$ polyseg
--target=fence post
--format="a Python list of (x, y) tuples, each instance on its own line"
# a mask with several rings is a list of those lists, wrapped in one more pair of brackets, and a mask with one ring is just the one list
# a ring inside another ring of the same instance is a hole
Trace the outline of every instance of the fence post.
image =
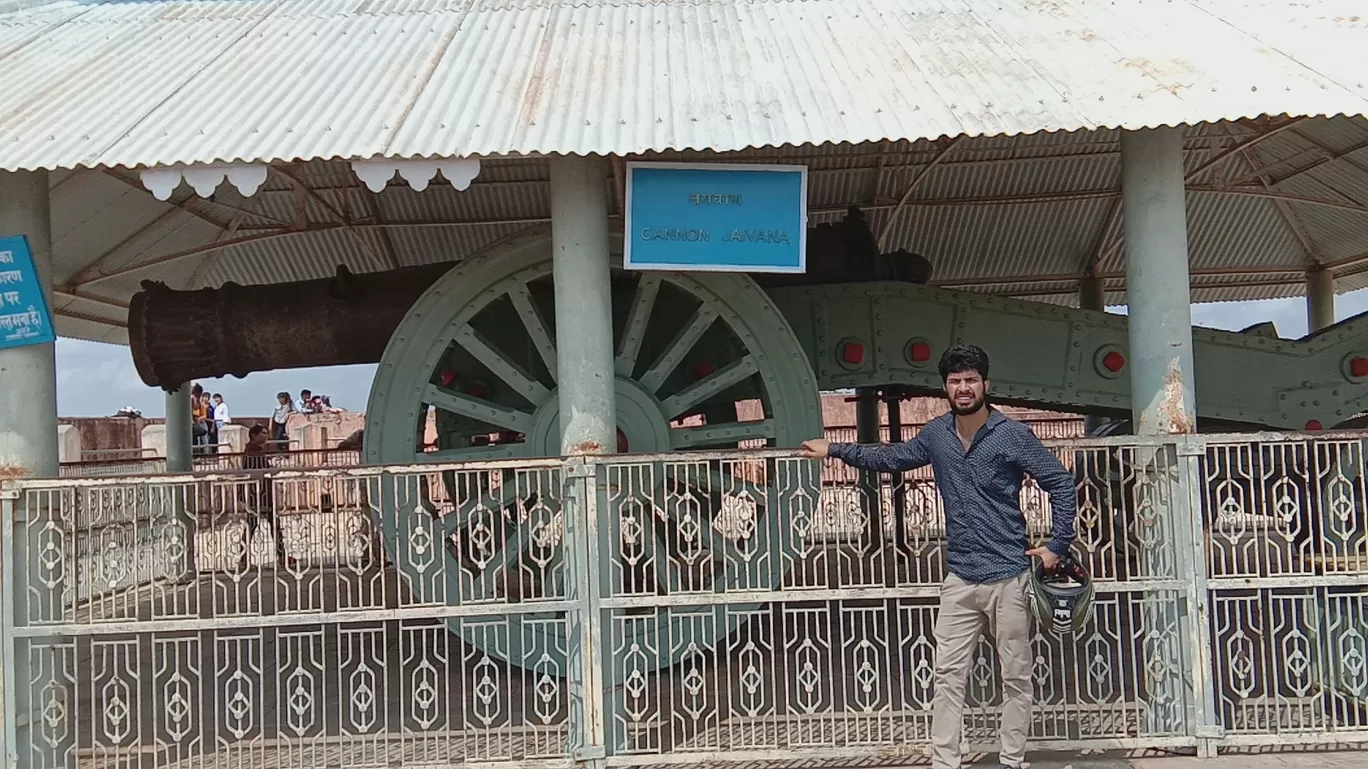
[(1202, 509), (1204, 482), (1202, 463), (1206, 450), (1206, 440), (1198, 436), (1185, 436), (1179, 439), (1177, 450), (1179, 488), (1187, 503), (1178, 509), (1186, 514), (1177, 514), (1175, 531), (1179, 536), (1176, 549), (1178, 577), (1186, 587), (1184, 618), (1185, 641), (1189, 646), (1188, 664), (1191, 668), (1191, 697), (1189, 707), (1189, 719), (1196, 741), (1197, 755), (1201, 758), (1215, 758), (1224, 733), (1215, 711), (1210, 605), (1210, 594), (1208, 585), (1207, 552)]
[(574, 606), (569, 617), (567, 667), (570, 690), (570, 734), (571, 758), (584, 769), (603, 769), (606, 757), (606, 724), (603, 664), (602, 582), (598, 554), (601, 493), (600, 464), (593, 457), (582, 456), (565, 459), (564, 540), (568, 598)]
[(13, 542), (13, 529), (16, 513), (17, 490), (4, 485), (0, 487), (0, 572), (0, 645), (4, 645), (0, 652), (0, 759), (5, 767), (17, 767), (17, 744), (15, 739), (16, 685), (14, 678), (15, 648), (12, 617), (16, 606), (14, 585), (13, 560), (10, 555)]

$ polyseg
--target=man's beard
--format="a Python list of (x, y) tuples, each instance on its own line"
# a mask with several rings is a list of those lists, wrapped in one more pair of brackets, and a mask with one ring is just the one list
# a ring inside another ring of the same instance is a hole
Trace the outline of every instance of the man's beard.
[(950, 405), (953, 413), (957, 416), (970, 416), (986, 406), (987, 397), (986, 393), (981, 397), (976, 399), (967, 406), (961, 406), (954, 398), (950, 399)]

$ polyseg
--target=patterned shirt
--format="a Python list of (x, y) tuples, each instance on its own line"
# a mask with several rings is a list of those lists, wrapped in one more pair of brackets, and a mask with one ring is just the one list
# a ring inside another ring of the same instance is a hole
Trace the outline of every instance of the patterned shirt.
[(829, 455), (860, 469), (897, 474), (931, 464), (945, 510), (948, 570), (969, 583), (987, 583), (1014, 577), (1029, 568), (1026, 520), (1020, 508), (1020, 492), (1024, 474), (1030, 474), (1050, 497), (1053, 536), (1047, 546), (1056, 555), (1066, 556), (1073, 540), (1076, 502), (1074, 479), (1024, 423), (1004, 417), (997, 409), (991, 409), (986, 424), (976, 433), (967, 453), (957, 433), (953, 412), (931, 420), (911, 441), (891, 445), (831, 444)]

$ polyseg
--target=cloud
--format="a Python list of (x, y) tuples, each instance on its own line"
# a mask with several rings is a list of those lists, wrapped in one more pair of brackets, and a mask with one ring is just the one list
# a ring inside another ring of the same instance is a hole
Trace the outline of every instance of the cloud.
[[(163, 392), (143, 385), (134, 368), (128, 347), (66, 339), (60, 339), (56, 348), (59, 413), (63, 416), (107, 416), (128, 405), (140, 410), (144, 416), (164, 416)], [(245, 416), (266, 416), (274, 408), (276, 392), (285, 391), (295, 396), (304, 388), (330, 395), (335, 406), (364, 412), (376, 365), (351, 366), (260, 372), (238, 379), (232, 377), (200, 381), (207, 390), (223, 393), (234, 414)], [(1282, 338), (1301, 338), (1307, 331), (1305, 303), (1301, 297), (1247, 302), (1202, 304), (1192, 307), (1193, 325), (1235, 331), (1260, 322), (1273, 321)], [(1336, 297), (1336, 317), (1338, 321), (1368, 311), (1368, 288)], [(1124, 306), (1108, 309), (1124, 313)]]

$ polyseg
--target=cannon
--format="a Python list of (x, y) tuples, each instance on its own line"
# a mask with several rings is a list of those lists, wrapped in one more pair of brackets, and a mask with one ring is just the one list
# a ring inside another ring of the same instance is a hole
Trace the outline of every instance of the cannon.
[[(1001, 403), (1122, 417), (1130, 412), (1127, 329), (1125, 316), (930, 286), (930, 262), (912, 253), (881, 254), (857, 209), (842, 222), (811, 230), (807, 276), (625, 271), (620, 268), (621, 234), (613, 238), (612, 306), (620, 451), (635, 453), (704, 451), (749, 446), (792, 447), (822, 432), (821, 391), (894, 385), (930, 395), (941, 391), (936, 359), (959, 340), (981, 345), (993, 359), (994, 392)], [(481, 480), (447, 473), (443, 487), (457, 507), (439, 526), (454, 573), (506, 568), (539, 547), (525, 531), (506, 535), (501, 555), (489, 553), (488, 513), (535, 506), (542, 517), (559, 515), (550, 464), (535, 461), (559, 454), (555, 319), (550, 227), (529, 228), (457, 264), (294, 284), (274, 298), (233, 288), (184, 293), (151, 284), (132, 302), (128, 326), (135, 361), (145, 383), (170, 387), (196, 377), (374, 359), (379, 365), (367, 408), (363, 458), (370, 465), (517, 459), (531, 463), (527, 471), (490, 473)], [(1360, 316), (1302, 340), (1194, 328), (1198, 417), (1235, 425), (1283, 429), (1338, 422), (1364, 410), (1368, 401), (1368, 321)], [(661, 472), (637, 492), (646, 498), (676, 495), (691, 487), (710, 517), (738, 494), (757, 501), (757, 528), (777, 532), (776, 511), (763, 509), (774, 474), (742, 479), (712, 461), (686, 477)], [(411, 583), (430, 581), (430, 575), (410, 572), (398, 554), (420, 532), (429, 489), (378, 489), (371, 501), (388, 554)], [(245, 306), (270, 319), (268, 337), (236, 328), (215, 356), (187, 349), (169, 324), (204, 322)], [(546, 655), (564, 661), (566, 642), (544, 623), (520, 634), (520, 651), (483, 649), (517, 663)], [(797, 543), (776, 535), (765, 587), (780, 588)], [(624, 644), (670, 630), (664, 613), (658, 619), (626, 626)], [(478, 600), (466, 583), (446, 585), (448, 600)], [(426, 445), (423, 425), (435, 410), (436, 445)], [(797, 482), (815, 499), (816, 473)], [(362, 344), (349, 344), (348, 327), (360, 323)], [(680, 575), (655, 574), (660, 590)], [(337, 329), (318, 322), (320, 312), (336, 319)], [(716, 622), (714, 642), (732, 628)], [(671, 536), (664, 521), (655, 536)], [(677, 662), (679, 650), (658, 664)], [(270, 340), (290, 337), (288, 348)]]

